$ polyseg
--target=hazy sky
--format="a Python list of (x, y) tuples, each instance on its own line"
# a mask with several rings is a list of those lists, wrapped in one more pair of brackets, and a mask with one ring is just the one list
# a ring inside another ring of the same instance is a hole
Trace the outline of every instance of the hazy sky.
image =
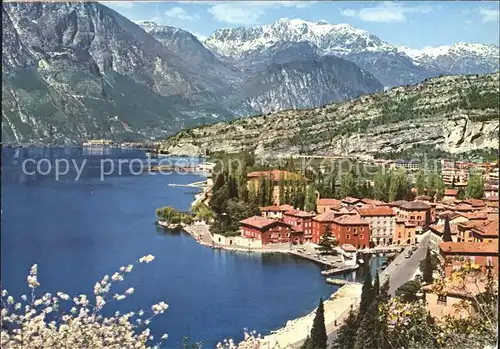
[(448, 45), (461, 41), (477, 43), (499, 44), (499, 1), (462, 1), (452, 2), (445, 1), (377, 2), (359, 2), (349, 1), (341, 2), (319, 1), (225, 1), (215, 2), (211, 1), (123, 2), (102, 2), (132, 20), (153, 20), (158, 23), (181, 28), (189, 31), (203, 39), (219, 28), (268, 24), (282, 17), (297, 18), (314, 22), (323, 19), (333, 24), (348, 23), (357, 28), (366, 30), (395, 45), (403, 45), (413, 48), (422, 48), (428, 46)]

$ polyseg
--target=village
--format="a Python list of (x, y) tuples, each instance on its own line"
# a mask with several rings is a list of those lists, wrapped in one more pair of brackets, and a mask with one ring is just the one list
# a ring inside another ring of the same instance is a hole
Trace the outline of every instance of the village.
[[(441, 318), (445, 316), (464, 316), (464, 310), (457, 311), (457, 304), (475, 296), (484, 290), (484, 285), (472, 292), (460, 291), (452, 281), (453, 273), (466, 266), (484, 275), (489, 271), (498, 276), (498, 246), (499, 224), (498, 169), (494, 164), (481, 173), (481, 198), (464, 198), (472, 164), (445, 162), (440, 175), (446, 187), (442, 189), (440, 197), (420, 194), (423, 188), (411, 187), (411, 200), (386, 201), (349, 196), (341, 198), (321, 197), (318, 191), (314, 192), (314, 209), (302, 209), (282, 202), (287, 185), (283, 185), (283, 179), (300, 179), (298, 173), (280, 169), (246, 172), (246, 188), (257, 193), (264, 180), (268, 183), (266, 191), (270, 193), (272, 204), (258, 207), (258, 212), (238, 220), (236, 233), (226, 234), (212, 230), (214, 216), (206, 220), (195, 219), (192, 224), (184, 225), (184, 230), (194, 236), (199, 243), (212, 248), (246, 252), (277, 253), (287, 253), (309, 259), (324, 266), (322, 275), (334, 275), (357, 269), (363, 262), (363, 254), (393, 253), (397, 255), (396, 260), (382, 268), (381, 279), (391, 277), (391, 292), (413, 280), (422, 277), (419, 266), (426, 257), (427, 250), (436, 262), (431, 279), (442, 281), (439, 293), (432, 281), (423, 282), (423, 287), (415, 292), (426, 299), (428, 310), (434, 317)], [(341, 323), (347, 315), (347, 311), (340, 312), (347, 303), (357, 307), (361, 285), (344, 282), (343, 293), (351, 294), (349, 300), (343, 299), (328, 305), (333, 310), (329, 315), (331, 331), (335, 333), (337, 323)], [(214, 194), (213, 190), (214, 182), (210, 173), (202, 192), (196, 195), (193, 207), (209, 206)], [(297, 336), (297, 326), (293, 330), (285, 328), (268, 338), (268, 343), (290, 345)], [(222, 215), (224, 220), (228, 214), (224, 211)], [(416, 171), (413, 167), (405, 171)]]

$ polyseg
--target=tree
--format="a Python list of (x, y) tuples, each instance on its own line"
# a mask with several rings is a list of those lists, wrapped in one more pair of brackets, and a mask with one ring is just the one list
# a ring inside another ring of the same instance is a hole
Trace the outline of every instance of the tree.
[(309, 184), (307, 187), (307, 193), (304, 206), (305, 210), (306, 211), (310, 212), (315, 211), (316, 207), (316, 190), (314, 186), (315, 185)]
[(389, 320), (388, 304), (391, 297), (389, 293), (390, 284), (389, 277), (380, 287), (378, 298), (379, 310), (379, 322), (378, 327), (376, 333), (378, 336), (378, 347), (381, 349), (390, 348), (388, 341), (389, 335), (388, 318)]
[(316, 311), (314, 320), (313, 321), (313, 325), (311, 329), (310, 338), (310, 348), (319, 349), (327, 349), (327, 341), (328, 339), (326, 331), (323, 300), (320, 299), (318, 307)]
[(354, 349), (355, 342), (356, 338), (356, 334), (359, 327), (359, 323), (357, 318), (357, 314), (351, 309), (348, 316), (344, 322), (341, 326), (338, 331), (337, 342), (341, 349)]
[(374, 199), (384, 201), (388, 201), (388, 180), (386, 175), (382, 169), (379, 169), (375, 175), (374, 180), (373, 195)]
[(407, 303), (414, 302), (418, 300), (418, 297), (415, 295), (420, 291), (421, 285), (421, 283), (417, 280), (410, 280), (401, 286), (396, 290), (395, 295), (400, 298), (402, 302)]
[[(373, 301), (368, 308), (366, 313), (363, 318), (357, 331), (355, 340), (354, 349), (379, 349), (378, 345), (378, 333), (377, 333), (379, 321), (379, 315), (378, 302)], [(386, 348), (379, 348), (384, 349)]]
[(467, 185), (466, 190), (466, 196), (469, 198), (480, 199), (484, 197), (484, 183), (482, 175), (479, 173), (475, 173), (470, 176), (469, 176)]
[(461, 187), (460, 187), (457, 192), (457, 194), (456, 198), (459, 200), (465, 200), (466, 198), (466, 191)]
[(452, 242), (451, 232), (450, 221), (449, 223), (449, 218), (447, 215), (445, 218), (443, 234), (443, 242)]
[(375, 297), (372, 283), (372, 279), (370, 271), (368, 270), (366, 274), (362, 288), (362, 292), (361, 297), (359, 309), (358, 320), (361, 321), (373, 301)]
[(340, 196), (343, 198), (351, 196), (356, 196), (357, 194), (356, 181), (352, 172), (349, 172), (342, 176), (341, 180), (340, 191)]
[(420, 170), (417, 175), (416, 182), (417, 195), (424, 195), (426, 191), (426, 178), (425, 174), (423, 170)]
[(377, 297), (379, 296), (380, 288), (380, 281), (379, 274), (377, 271), (375, 278), (373, 286), (373, 293), (375, 297)]
[(432, 283), (433, 281), (433, 268), (431, 252), (429, 247), (428, 246), (424, 262), (423, 269), (422, 273), (423, 281), (427, 283)]
[(325, 230), (318, 244), (319, 246), (318, 250), (319, 249), (322, 254), (331, 254), (333, 251), (333, 247), (337, 245), (337, 243), (336, 239), (332, 239), (331, 226), (328, 224), (325, 225)]

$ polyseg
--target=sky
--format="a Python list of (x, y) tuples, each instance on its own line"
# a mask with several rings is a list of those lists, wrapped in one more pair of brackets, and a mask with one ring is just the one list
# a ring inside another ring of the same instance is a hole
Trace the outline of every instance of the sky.
[(472, 43), (499, 44), (499, 1), (410, 1), (406, 2), (392, 1), (383, 2), (379, 1), (262, 1), (177, 1), (159, 2), (127, 1), (115, 1), (103, 3), (133, 21), (152, 20), (158, 23), (184, 29), (196, 35), (202, 40), (211, 35), (216, 29), (241, 26), (252, 27), (271, 23), (282, 17), (297, 18), (313, 22), (324, 20), (332, 24), (347, 23), (357, 28), (366, 30), (386, 41), (397, 46), (405, 46), (416, 49), (432, 46), (451, 45), (460, 41)]

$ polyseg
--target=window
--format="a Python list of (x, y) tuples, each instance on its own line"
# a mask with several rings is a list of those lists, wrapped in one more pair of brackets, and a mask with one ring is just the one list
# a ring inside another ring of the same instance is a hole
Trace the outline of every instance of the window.
[(353, 234), (356, 235), (357, 233), (357, 229), (355, 228), (353, 228)]
[(350, 235), (348, 233), (346, 236), (346, 239), (350, 239)]
[(360, 239), (363, 239), (364, 237), (362, 233), (360, 236)]
[(447, 300), (447, 296), (445, 295), (438, 295), (437, 302), (440, 303), (445, 303), (446, 305)]

